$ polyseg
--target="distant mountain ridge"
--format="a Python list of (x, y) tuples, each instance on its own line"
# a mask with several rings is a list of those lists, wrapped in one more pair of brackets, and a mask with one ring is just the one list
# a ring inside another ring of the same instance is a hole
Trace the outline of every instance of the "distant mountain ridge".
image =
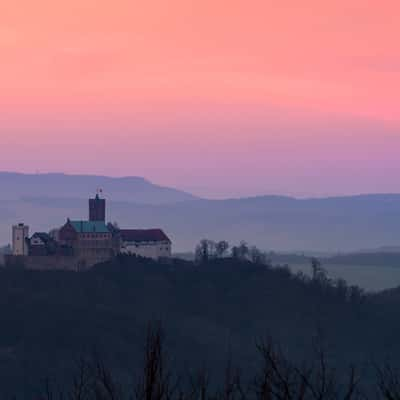
[(151, 204), (159, 204), (172, 203), (196, 199), (194, 195), (175, 189), (156, 185), (141, 177), (129, 176), (131, 177), (110, 177), (98, 175), (69, 175), (61, 173), (35, 174), (25, 174), (10, 172), (0, 172), (0, 187), (2, 192), (1, 199), (17, 199), (28, 197), (69, 198), (82, 198), (86, 199), (89, 195), (93, 195), (99, 187), (104, 191), (104, 195), (111, 197), (115, 200)]
[(80, 219), (87, 218), (87, 199), (99, 186), (105, 190), (104, 195), (107, 199), (107, 220), (117, 221), (122, 228), (161, 228), (172, 238), (175, 252), (192, 251), (196, 243), (203, 238), (228, 240), (232, 244), (245, 240), (265, 250), (284, 251), (305, 250), (325, 253), (349, 252), (384, 247), (395, 248), (400, 246), (400, 194), (377, 194), (342, 197), (300, 199), (284, 196), (265, 196), (236, 199), (216, 200), (202, 199), (178, 190), (157, 186), (142, 178), (115, 178), (65, 175), (61, 174), (29, 175), (0, 173), (0, 245), (10, 243), (11, 225), (18, 222), (24, 222), (30, 225), (31, 231), (46, 231), (53, 227), (61, 226), (67, 218)]

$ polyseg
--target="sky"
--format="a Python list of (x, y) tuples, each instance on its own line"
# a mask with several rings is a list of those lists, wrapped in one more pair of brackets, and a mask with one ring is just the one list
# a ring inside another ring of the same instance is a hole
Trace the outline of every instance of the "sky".
[(400, 192), (400, 53), (398, 48), (400, 3), (396, 1), (246, 0), (149, 0), (145, 1), (127, 0), (15, 0), (0, 2), (0, 171), (90, 173), (114, 176), (143, 176), (159, 184), (181, 188), (202, 196), (216, 198), (274, 194), (287, 194), (301, 197), (380, 192)]

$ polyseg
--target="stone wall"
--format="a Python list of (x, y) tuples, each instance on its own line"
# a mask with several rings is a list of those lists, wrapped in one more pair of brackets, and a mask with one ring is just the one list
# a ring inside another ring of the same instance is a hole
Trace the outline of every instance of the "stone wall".
[(81, 271), (87, 270), (97, 262), (95, 260), (91, 261), (87, 260), (84, 262), (76, 256), (64, 256), (60, 255), (48, 256), (17, 256), (7, 255), (5, 258), (5, 266), (8, 268), (15, 268), (35, 270), (58, 270)]

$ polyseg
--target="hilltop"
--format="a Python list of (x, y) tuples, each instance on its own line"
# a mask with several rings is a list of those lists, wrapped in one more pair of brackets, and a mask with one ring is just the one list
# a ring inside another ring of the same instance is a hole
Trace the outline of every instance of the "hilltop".
[(141, 351), (148, 320), (161, 320), (167, 333), (168, 352), (177, 371), (191, 371), (206, 365), (215, 377), (219, 376), (230, 353), (242, 371), (253, 372), (255, 365), (255, 343), (258, 338), (270, 336), (283, 345), (291, 358), (302, 359), (307, 356), (317, 329), (323, 332), (330, 359), (337, 366), (348, 366), (349, 360), (360, 365), (371, 357), (400, 356), (398, 312), (400, 297), (397, 290), (364, 297), (358, 289), (315, 283), (304, 277), (295, 277), (286, 270), (230, 260), (217, 260), (201, 266), (181, 261), (174, 261), (168, 264), (130, 257), (120, 257), (114, 261), (100, 265), (85, 273), (0, 270), (0, 377), (3, 384), (0, 388), (0, 397), (5, 398), (17, 389), (25, 388), (24, 398), (28, 398), (47, 376), (61, 380), (68, 378), (79, 355), (99, 351), (122, 379), (128, 378), (141, 359)]
[(25, 174), (10, 172), (0, 172), (0, 187), (2, 191), (1, 200), (18, 200), (26, 198), (30, 198), (85, 199), (99, 188), (103, 189), (105, 193), (111, 195), (114, 200), (150, 204), (160, 204), (173, 203), (195, 199), (196, 197), (186, 192), (153, 184), (144, 178), (135, 176), (119, 177), (112, 177), (96, 175), (71, 175), (59, 173), (37, 174)]

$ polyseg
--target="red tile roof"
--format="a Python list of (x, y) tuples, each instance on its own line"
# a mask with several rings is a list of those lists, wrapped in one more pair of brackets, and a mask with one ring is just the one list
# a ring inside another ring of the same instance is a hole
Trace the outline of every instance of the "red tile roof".
[(167, 235), (160, 229), (149, 229), (145, 230), (137, 229), (121, 229), (119, 232), (123, 241), (134, 242), (157, 242), (166, 241), (171, 242)]

